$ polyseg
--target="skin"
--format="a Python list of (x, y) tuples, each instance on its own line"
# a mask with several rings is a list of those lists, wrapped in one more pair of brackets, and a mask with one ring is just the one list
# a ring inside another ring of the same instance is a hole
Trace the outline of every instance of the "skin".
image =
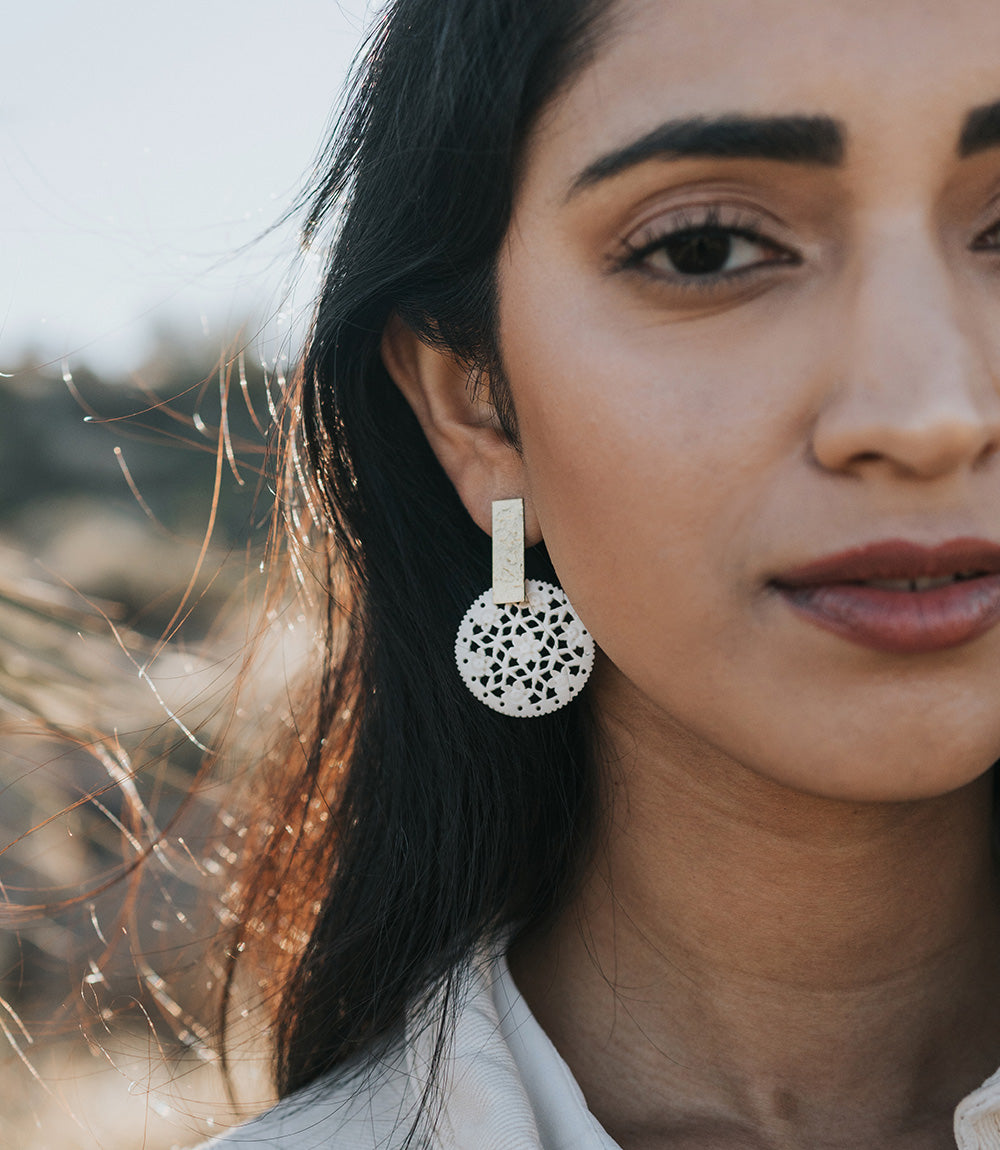
[[(990, 850), (991, 764), (1000, 757), (1000, 627), (950, 651), (901, 656), (870, 650), (804, 621), (768, 585), (776, 573), (846, 548), (898, 537), (930, 545), (965, 535), (1000, 541), (1000, 147), (961, 158), (957, 141), (970, 110), (1000, 100), (1000, 8), (994, 0), (675, 0), (620, 3), (596, 57), (542, 116), (528, 144), (509, 237), (500, 260), (500, 340), (522, 441), (520, 454), (505, 441), (483, 400), (470, 399), (463, 370), (392, 321), (383, 355), (475, 521), (488, 531), (492, 499), (524, 496), (529, 540), (544, 538), (562, 583), (602, 652), (590, 687), (603, 732), (608, 821), (578, 893), (557, 921), (514, 948), (512, 971), (533, 1010), (576, 1076), (593, 1111), (624, 1148), (950, 1147), (953, 1106), (1000, 1065), (1000, 918)], [(846, 131), (843, 163), (811, 166), (758, 159), (654, 159), (570, 193), (580, 171), (671, 118), (730, 116), (832, 116)], [(761, 234), (733, 247), (729, 276), (683, 285), (663, 248), (629, 264), (628, 250), (708, 219)]]

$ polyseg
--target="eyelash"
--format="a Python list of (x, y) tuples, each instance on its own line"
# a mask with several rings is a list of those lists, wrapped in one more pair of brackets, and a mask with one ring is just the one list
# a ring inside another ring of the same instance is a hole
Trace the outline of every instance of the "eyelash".
[[(793, 265), (801, 262), (798, 255), (765, 235), (762, 218), (745, 210), (726, 211), (717, 205), (700, 210), (685, 209), (675, 213), (639, 242), (627, 239), (624, 243), (625, 250), (618, 262), (621, 270), (634, 270), (683, 290), (712, 291), (725, 284), (758, 274), (765, 268), (777, 265)], [(744, 240), (767, 251), (772, 258), (761, 258), (746, 266), (727, 271), (700, 273), (668, 272), (650, 267), (647, 260), (660, 250), (666, 254), (668, 242), (688, 235), (714, 235), (731, 240)]]

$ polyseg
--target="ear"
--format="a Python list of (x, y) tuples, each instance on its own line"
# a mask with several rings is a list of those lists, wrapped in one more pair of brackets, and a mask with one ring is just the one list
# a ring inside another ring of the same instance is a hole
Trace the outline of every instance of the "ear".
[(525, 510), (525, 544), (532, 545), (540, 541), (541, 533), (527, 487), (522, 458), (497, 423), (493, 407), (484, 396), (472, 394), (468, 369), (447, 353), (424, 342), (394, 313), (382, 333), (381, 352), (386, 368), (414, 412), (435, 455), (452, 482), (466, 510), (481, 529), (491, 535), (493, 500), (522, 497)]

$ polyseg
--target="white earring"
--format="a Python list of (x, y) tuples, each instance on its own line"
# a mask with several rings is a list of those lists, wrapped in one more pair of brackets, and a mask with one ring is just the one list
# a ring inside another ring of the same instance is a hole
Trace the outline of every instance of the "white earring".
[(476, 698), (494, 710), (509, 716), (534, 717), (556, 711), (576, 696), (587, 681), (594, 663), (594, 641), (576, 614), (564, 591), (548, 582), (524, 579), (524, 533), (523, 500), (518, 499), (493, 502), (493, 587), (476, 599), (463, 618), (456, 637), (455, 656), (462, 679)]

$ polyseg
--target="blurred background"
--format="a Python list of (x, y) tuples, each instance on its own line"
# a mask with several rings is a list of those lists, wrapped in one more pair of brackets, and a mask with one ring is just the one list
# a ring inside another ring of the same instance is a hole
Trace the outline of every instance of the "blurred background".
[[(26, 1150), (156, 1150), (190, 1146), (232, 1120), (210, 1036), (198, 1019), (219, 972), (186, 952), (225, 917), (215, 886), (230, 847), (207, 834), (223, 803), (221, 784), (202, 785), (184, 804), (207, 747), (218, 737), (259, 594), (271, 496), (263, 476), (266, 429), (301, 344), (317, 282), (319, 254), (298, 251), (296, 218), (287, 218), (310, 172), (353, 56), (379, 5), (371, 0), (180, 0), (165, 6), (122, 0), (38, 0), (4, 12), (5, 60), (0, 86), (0, 682), (0, 877), (8, 912), (0, 922), (0, 1146)], [(118, 882), (82, 901), (142, 850), (176, 813), (180, 820), (159, 851), (159, 870), (142, 887)], [(268, 1092), (251, 1025), (246, 1038), (244, 1098), (264, 1100)], [(12, 906), (61, 903), (64, 909), (18, 916)], [(183, 973), (171, 984), (158, 973), (170, 967)]]

